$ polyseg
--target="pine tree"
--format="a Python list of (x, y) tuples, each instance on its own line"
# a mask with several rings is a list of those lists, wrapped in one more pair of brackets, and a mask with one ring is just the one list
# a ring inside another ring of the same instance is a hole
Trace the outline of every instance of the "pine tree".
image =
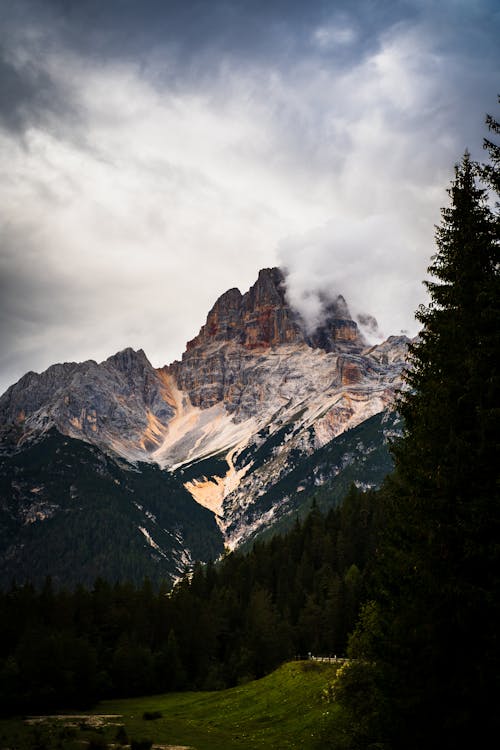
[[(362, 730), (355, 740), (361, 748), (376, 740), (396, 749), (480, 747), (479, 736), (496, 721), (495, 697), (498, 693), (500, 671), (496, 629), (499, 617), (499, 563), (498, 432), (500, 337), (500, 288), (498, 223), (487, 205), (487, 195), (475, 182), (476, 168), (467, 153), (458, 167), (450, 190), (451, 206), (442, 211), (442, 222), (436, 234), (437, 250), (429, 270), (433, 280), (426, 282), (431, 302), (420, 308), (416, 316), (423, 326), (418, 342), (411, 348), (406, 387), (399, 400), (399, 409), (405, 421), (405, 436), (395, 448), (395, 471), (383, 490), (387, 528), (377, 561), (375, 601), (352, 639), (352, 654), (364, 660), (381, 694), (381, 711), (375, 712), (377, 727), (354, 721)], [(351, 710), (355, 701), (352, 690), (344, 702)]]
[[(489, 152), (490, 162), (482, 167), (482, 177), (492, 188), (500, 198), (500, 145), (485, 137), (483, 147)], [(491, 115), (487, 115), (486, 119), (486, 123), (490, 131), (500, 136), (500, 122), (495, 119)], [(498, 99), (500, 104), (500, 95)]]

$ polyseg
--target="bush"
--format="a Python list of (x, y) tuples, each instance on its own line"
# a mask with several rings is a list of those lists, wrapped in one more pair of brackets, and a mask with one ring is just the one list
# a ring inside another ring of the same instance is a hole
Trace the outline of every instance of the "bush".
[(87, 746), (88, 750), (107, 750), (108, 745), (106, 741), (103, 736), (97, 734), (91, 737), (88, 742)]
[(137, 740), (131, 739), (131, 750), (151, 750), (152, 744), (153, 746), (153, 741), (148, 739)]
[(129, 743), (129, 739), (126, 731), (124, 726), (120, 726), (117, 731), (115, 737), (116, 742), (120, 745), (128, 745)]
[(163, 715), (161, 711), (145, 711), (142, 718), (145, 720), (154, 720), (162, 718)]

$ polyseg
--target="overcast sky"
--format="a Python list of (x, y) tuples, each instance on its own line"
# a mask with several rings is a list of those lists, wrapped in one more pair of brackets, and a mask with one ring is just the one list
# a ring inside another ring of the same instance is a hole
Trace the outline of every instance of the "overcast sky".
[(279, 1), (205, 0), (0, 0), (0, 316), (0, 392), (28, 370), (40, 371), (57, 361), (101, 360), (127, 346), (144, 349), (155, 367), (173, 361), (198, 331), (217, 296), (232, 286), (246, 292), (262, 267), (281, 265), (289, 270), (289, 296), (313, 324), (320, 313), (318, 293), (343, 293), (354, 314), (372, 313), (385, 336), (404, 330), (415, 334), (414, 310), (425, 298), (422, 283), (434, 246), (434, 231), (454, 167), (466, 147), (481, 159), (485, 112), (498, 115), (497, 95), (500, 91), (500, 6), (497, 0), (411, 0)]

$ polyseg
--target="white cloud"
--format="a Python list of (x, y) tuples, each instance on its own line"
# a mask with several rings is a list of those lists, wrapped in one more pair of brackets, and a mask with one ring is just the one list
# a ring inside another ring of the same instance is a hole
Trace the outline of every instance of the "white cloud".
[(388, 213), (361, 217), (337, 218), (303, 236), (285, 241), (280, 248), (283, 262), (288, 271), (287, 288), (290, 302), (299, 309), (312, 329), (320, 323), (325, 299), (333, 299), (339, 294), (345, 296), (353, 316), (369, 313), (376, 316), (383, 335), (398, 333), (402, 329), (416, 332), (411, 313), (422, 299), (421, 274), (414, 273), (422, 258), (412, 258), (408, 244), (407, 229), (397, 218)]
[(345, 23), (338, 23), (325, 26), (321, 26), (315, 29), (312, 36), (313, 43), (322, 51), (326, 51), (334, 49), (340, 46), (349, 45), (355, 42), (358, 36), (357, 32), (352, 26)]
[[(11, 327), (33, 353), (33, 368), (41, 369), (57, 359), (101, 358), (126, 345), (143, 346), (155, 364), (163, 364), (180, 355), (186, 340), (195, 334), (217, 296), (235, 283), (248, 287), (261, 267), (275, 263), (274, 249), (280, 237), (291, 227), (304, 228), (295, 191), (286, 189), (287, 175), (267, 169), (266, 158), (273, 145), (267, 142), (267, 134), (236, 99), (221, 112), (215, 111), (208, 95), (173, 95), (170, 91), (158, 92), (131, 67), (99, 69), (83, 65), (72, 56), (50, 59), (51, 77), (74, 96), (82, 119), (73, 138), (62, 137), (60, 132), (32, 126), (21, 145), (11, 136), (5, 135), (1, 145), (4, 174), (0, 212), (8, 226), (9, 237), (18, 236), (15, 258), (4, 249), (5, 262), (32, 278), (31, 293), (20, 308), (4, 299), (4, 313)], [(55, 310), (27, 326), (23, 322), (37, 304), (37, 279), (49, 275)], [(65, 290), (70, 290), (75, 304), (69, 307), (61, 305)], [(17, 377), (23, 373), (7, 369), (6, 378)], [(64, 315), (59, 321), (57, 306)]]
[(319, 322), (322, 310), (321, 295), (344, 294), (354, 314), (367, 313), (375, 315), (385, 336), (405, 329), (413, 336), (418, 329), (412, 313), (426, 297), (422, 284), (434, 245), (434, 225), (440, 221), (440, 207), (447, 204), (446, 188), (452, 175), (453, 162), (458, 160), (465, 145), (461, 140), (462, 134), (451, 116), (456, 104), (457, 90), (448, 88), (449, 81), (455, 74), (456, 59), (451, 62), (435, 52), (436, 41), (428, 29), (400, 25), (382, 38), (379, 48), (357, 64), (331, 80), (324, 110), (332, 136), (331, 163), (334, 171), (328, 220), (300, 236), (289, 237), (280, 244), (279, 260), (289, 270), (288, 287), (289, 297), (313, 327)]

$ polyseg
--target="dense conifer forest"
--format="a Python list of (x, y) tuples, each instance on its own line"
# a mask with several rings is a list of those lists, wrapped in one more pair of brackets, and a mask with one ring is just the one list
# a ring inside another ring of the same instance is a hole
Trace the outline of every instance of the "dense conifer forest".
[(49, 710), (93, 704), (99, 698), (137, 695), (171, 690), (224, 688), (262, 676), (284, 661), (309, 654), (338, 655), (345, 653), (347, 638), (356, 621), (360, 602), (364, 595), (368, 561), (373, 553), (376, 505), (371, 494), (352, 489), (341, 507), (330, 511), (325, 517), (315, 508), (303, 523), (298, 522), (289, 534), (255, 545), (249, 554), (230, 553), (219, 565), (199, 565), (169, 593), (165, 590), (155, 591), (147, 579), (141, 588), (125, 583), (110, 584), (98, 579), (91, 590), (80, 587), (73, 591), (55, 590), (49, 578), (40, 592), (30, 585), (15, 586), (0, 595), (0, 703), (3, 713)]

